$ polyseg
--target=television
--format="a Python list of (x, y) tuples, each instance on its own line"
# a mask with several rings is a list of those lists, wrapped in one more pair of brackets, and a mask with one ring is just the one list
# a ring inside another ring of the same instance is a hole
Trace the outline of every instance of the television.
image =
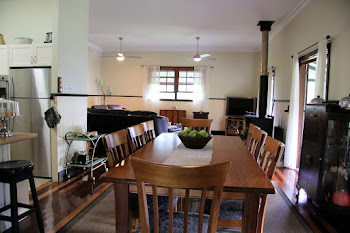
[(255, 97), (227, 97), (226, 108), (226, 115), (229, 116), (240, 116), (248, 114), (251, 115), (255, 115), (257, 102), (257, 98)]

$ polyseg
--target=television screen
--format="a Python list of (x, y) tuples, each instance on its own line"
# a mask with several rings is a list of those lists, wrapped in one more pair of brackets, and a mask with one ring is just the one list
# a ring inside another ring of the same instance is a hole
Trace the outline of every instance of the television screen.
[(255, 97), (227, 97), (226, 110), (226, 116), (243, 115), (250, 114), (254, 115), (256, 111), (256, 106), (257, 98)]

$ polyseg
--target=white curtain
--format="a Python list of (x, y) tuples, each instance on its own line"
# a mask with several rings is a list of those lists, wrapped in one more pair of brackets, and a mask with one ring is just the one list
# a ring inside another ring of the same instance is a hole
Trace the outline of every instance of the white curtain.
[(318, 53), (317, 57), (316, 74), (315, 93), (315, 97), (319, 96), (324, 99), (325, 99), (326, 79), (326, 68), (327, 44), (327, 40), (326, 38), (324, 39), (318, 43)]
[(196, 112), (202, 111), (205, 112), (209, 112), (209, 81), (210, 67), (195, 67), (194, 70), (194, 77), (193, 98), (193, 111)]
[(158, 66), (145, 66), (144, 69), (144, 89), (143, 102), (143, 106), (144, 110), (156, 112), (158, 114), (159, 114), (160, 102), (160, 67)]
[(299, 98), (300, 100), (299, 85), (300, 80), (299, 77), (299, 61), (298, 54), (293, 55), (293, 63), (292, 78), (290, 98), (290, 102), (287, 131), (286, 140), (285, 154), (284, 161), (284, 166), (292, 169), (296, 169), (297, 165), (297, 160), (299, 148), (298, 129), (299, 131)]

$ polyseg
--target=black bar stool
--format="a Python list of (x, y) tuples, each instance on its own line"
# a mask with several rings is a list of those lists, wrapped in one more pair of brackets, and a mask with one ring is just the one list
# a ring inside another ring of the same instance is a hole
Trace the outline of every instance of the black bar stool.
[[(9, 183), (10, 187), (10, 194), (11, 204), (5, 206), (0, 209), (0, 216), (0, 220), (8, 221), (12, 223), (12, 232), (19, 232), (19, 226), (18, 221), (25, 217), (29, 215), (34, 212), (36, 212), (36, 215), (40, 232), (44, 233), (44, 227), (39, 204), (36, 190), (32, 170), (33, 172), (34, 165), (31, 161), (21, 160), (13, 160), (11, 161), (0, 162), (0, 182), (5, 183)], [(17, 188), (16, 183), (27, 179), (29, 180), (32, 196), (33, 201), (33, 205), (18, 203), (17, 198)], [(18, 215), (18, 207), (27, 208), (28, 210), (22, 214)], [(1, 214), (1, 213), (11, 208), (11, 216), (6, 216)]]

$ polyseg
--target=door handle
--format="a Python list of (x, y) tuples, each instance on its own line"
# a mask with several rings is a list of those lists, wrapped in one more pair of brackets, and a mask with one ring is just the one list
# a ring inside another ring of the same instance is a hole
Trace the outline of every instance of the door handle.
[(317, 117), (319, 115), (315, 114), (311, 114), (310, 117)]
[(37, 63), (37, 56), (34, 56), (34, 63)]

